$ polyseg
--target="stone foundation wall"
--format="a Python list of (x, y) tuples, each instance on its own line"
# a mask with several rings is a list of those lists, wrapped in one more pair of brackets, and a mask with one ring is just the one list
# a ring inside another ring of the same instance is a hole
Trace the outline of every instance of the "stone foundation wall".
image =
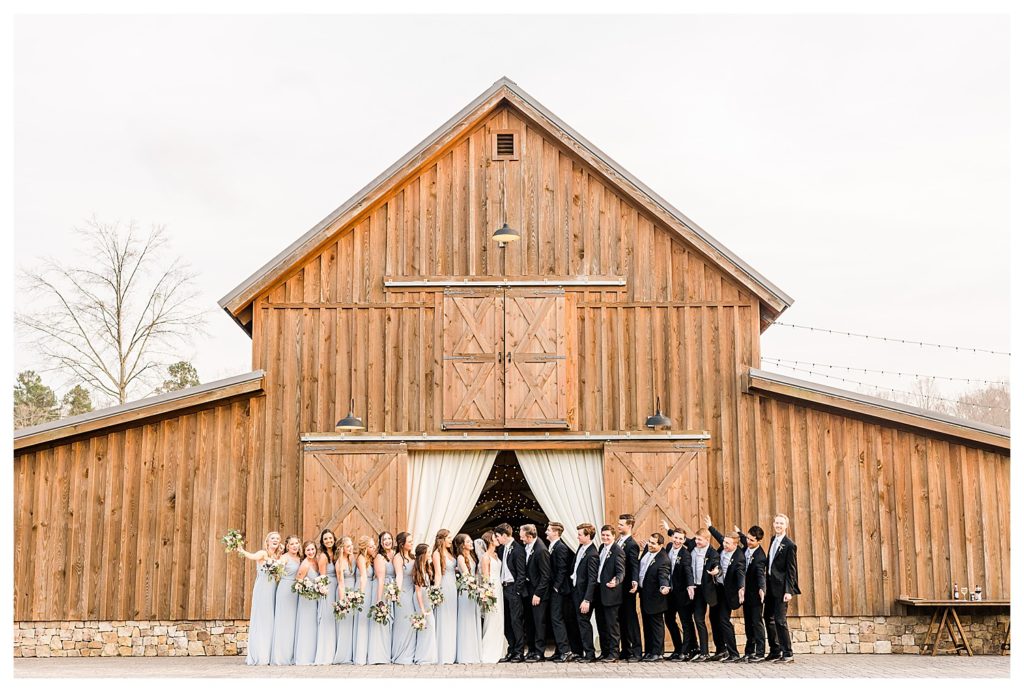
[[(14, 624), (14, 657), (167, 656), (243, 655), (247, 652), (248, 620), (213, 620), (209, 621), (105, 621), (21, 622)], [(795, 654), (837, 653), (920, 653), (931, 615), (882, 617), (789, 617)], [(999, 654), (1005, 636), (1009, 613), (982, 615), (961, 615), (961, 620), (975, 654)], [(742, 617), (733, 617), (740, 651), (745, 643)], [(947, 635), (944, 631), (940, 652), (952, 650)]]

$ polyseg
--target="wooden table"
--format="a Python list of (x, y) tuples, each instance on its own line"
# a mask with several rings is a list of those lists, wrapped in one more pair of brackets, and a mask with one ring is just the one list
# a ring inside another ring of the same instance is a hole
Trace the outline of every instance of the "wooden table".
[[(968, 641), (957, 611), (964, 608), (1009, 608), (1010, 604), (1009, 600), (986, 600), (978, 601), (943, 599), (899, 598), (896, 602), (909, 608), (933, 608), (933, 613), (925, 639), (920, 653), (935, 655), (943, 629), (945, 627), (957, 655), (964, 653), (973, 657), (973, 652)], [(1008, 620), (1006, 633), (1002, 647), (1003, 652), (1009, 651), (1010, 625)]]

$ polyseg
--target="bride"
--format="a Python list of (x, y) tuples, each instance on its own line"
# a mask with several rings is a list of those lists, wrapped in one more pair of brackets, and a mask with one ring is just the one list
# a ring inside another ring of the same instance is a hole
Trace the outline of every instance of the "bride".
[(502, 657), (505, 648), (504, 629), (504, 603), (501, 595), (500, 574), (501, 563), (496, 556), (497, 543), (493, 531), (486, 531), (481, 538), (475, 541), (476, 550), (479, 560), (481, 580), (490, 582), (498, 595), (497, 604), (493, 611), (483, 614), (481, 650), (481, 663), (496, 663)]

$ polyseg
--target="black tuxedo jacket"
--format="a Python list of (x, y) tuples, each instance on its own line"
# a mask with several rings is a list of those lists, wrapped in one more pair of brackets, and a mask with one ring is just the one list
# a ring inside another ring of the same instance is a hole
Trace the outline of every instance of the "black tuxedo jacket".
[[(767, 556), (760, 544), (747, 561), (746, 570), (746, 588), (748, 597), (752, 594), (758, 591), (766, 589), (766, 578)], [(740, 534), (740, 544), (744, 550), (746, 555), (747, 541), (745, 534)]]
[(528, 561), (525, 561), (525, 546), (523, 547), (524, 559), (526, 567), (526, 592), (523, 596), (537, 596), (543, 600), (547, 600), (551, 578), (550, 555), (545, 544), (538, 537), (534, 542), (533, 548)]
[(575, 559), (574, 552), (560, 539), (551, 543), (550, 554), (551, 580), (551, 588), (556, 594), (569, 595), (572, 590), (571, 575)]
[(632, 581), (639, 581), (639, 570), (640, 546), (632, 536), (629, 536), (624, 542), (622, 547), (625, 555), (625, 575), (624, 579), (627, 592), (631, 587)]
[[(598, 564), (599, 570), (596, 577), (596, 591), (601, 604), (605, 606), (618, 606), (622, 601), (622, 594), (625, 571), (625, 554), (622, 548), (613, 542), (610, 547), (610, 551), (602, 569), (600, 565), (600, 554), (604, 547), (598, 548)], [(606, 586), (613, 578), (617, 581), (616, 586), (612, 588)]]
[(525, 548), (519, 543), (514, 538), (508, 546), (499, 546), (498, 555), (499, 560), (504, 560), (504, 552), (510, 551), (507, 563), (515, 584), (515, 593), (519, 596), (523, 596), (527, 594), (526, 580), (526, 563)]
[[(731, 611), (740, 607), (739, 590), (745, 587), (746, 564), (745, 555), (741, 545), (737, 545), (725, 576), (724, 583), (726, 604)], [(711, 525), (708, 530), (716, 540), (724, 551), (723, 535)]]
[(692, 577), (692, 552), (696, 547), (695, 540), (691, 538), (686, 541), (687, 548), (691, 551), (691, 560), (687, 567), (690, 571), (692, 585), (696, 586), (695, 593), (695, 600), (700, 600), (710, 606), (717, 605), (717, 592), (715, 586), (715, 578), (707, 573), (720, 563), (718, 551), (709, 545), (706, 550), (702, 577), (699, 584), (694, 584)]
[[(573, 588), (573, 594), (577, 603), (585, 600), (593, 603), (598, 565), (598, 552), (595, 545), (592, 543), (585, 549), (585, 553), (576, 570), (576, 582)], [(573, 565), (577, 556), (573, 555)], [(582, 545), (578, 550), (583, 549)]]
[[(781, 598), (782, 594), (787, 593), (797, 595), (801, 593), (798, 584), (797, 557), (797, 546), (787, 536), (783, 536), (779, 548), (767, 574), (767, 581), (774, 595)], [(771, 543), (770, 541), (766, 554), (770, 555)], [(772, 541), (776, 540), (773, 535)]]
[(684, 545), (680, 550), (670, 566), (671, 588), (670, 599), (678, 608), (691, 603), (687, 587), (693, 584), (692, 574), (691, 557), (689, 549)]
[(646, 613), (653, 614), (661, 613), (667, 610), (668, 597), (660, 592), (660, 587), (670, 587), (670, 561), (666, 552), (662, 549), (656, 555), (653, 562), (649, 567), (645, 575), (644, 582), (639, 589), (641, 606), (641, 611)]

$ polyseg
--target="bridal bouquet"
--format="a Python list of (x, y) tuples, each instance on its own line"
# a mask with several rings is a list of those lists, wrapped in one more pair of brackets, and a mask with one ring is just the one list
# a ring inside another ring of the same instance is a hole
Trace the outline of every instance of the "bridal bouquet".
[(479, 604), (481, 612), (486, 614), (491, 612), (496, 608), (498, 596), (493, 585), (489, 583), (484, 583), (470, 596)]
[(410, 616), (411, 628), (415, 631), (421, 631), (425, 630), (427, 625), (426, 616), (424, 613), (415, 613)]
[(440, 606), (444, 601), (444, 593), (440, 586), (430, 586), (427, 591), (427, 595), (432, 607)]
[(458, 575), (456, 583), (458, 593), (468, 592), (471, 597), (473, 593), (478, 587), (477, 577), (475, 575), (468, 573)]
[(317, 600), (322, 596), (315, 580), (308, 577), (301, 580), (296, 580), (292, 588), (293, 592), (297, 593), (299, 596), (308, 600)]
[(225, 552), (227, 553), (236, 552), (238, 548), (242, 547), (244, 543), (243, 535), (238, 529), (231, 529), (221, 538), (221, 542), (225, 544)]
[(396, 603), (399, 601), (401, 594), (401, 589), (398, 583), (394, 581), (385, 582), (384, 593), (384, 598), (386, 602)]
[(285, 572), (286, 567), (288, 560), (283, 556), (269, 564), (267, 568), (267, 574), (268, 578), (278, 583)]
[(370, 607), (368, 617), (380, 625), (388, 625), (392, 620), (392, 614), (390, 606), (385, 601), (381, 601)]

